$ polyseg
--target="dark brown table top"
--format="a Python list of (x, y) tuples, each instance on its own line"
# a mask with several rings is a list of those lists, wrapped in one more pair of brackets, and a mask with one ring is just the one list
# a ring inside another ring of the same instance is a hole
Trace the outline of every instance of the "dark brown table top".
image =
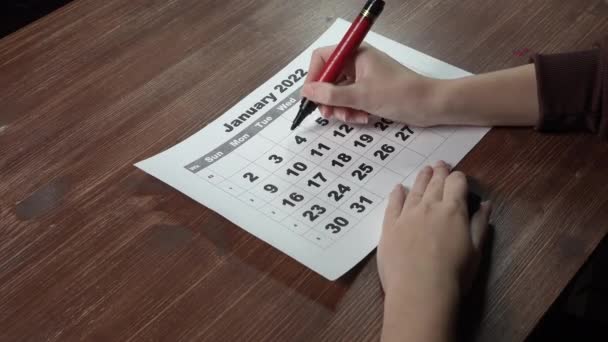
[[(319, 1), (77, 0), (63, 9), (0, 41), (0, 331), (0, 340), (171, 340), (298, 340), (377, 340), (381, 326), (383, 301), (373, 254), (338, 282), (329, 282), (180, 193), (136, 169), (132, 164), (171, 146), (199, 130), (288, 63), (323, 32), (337, 17), (353, 19), (363, 1)], [(479, 308), (469, 313), (473, 334), (481, 341), (514, 341), (524, 339), (608, 231), (607, 144), (588, 134), (541, 135), (529, 129), (495, 129), (457, 166), (477, 179), (495, 204), (492, 220), (495, 227), (488, 271), (476, 292)], [(605, 1), (408, 0), (390, 1), (375, 31), (474, 73), (478, 73), (526, 63), (530, 51), (552, 52), (586, 48), (608, 31), (608, 6)]]

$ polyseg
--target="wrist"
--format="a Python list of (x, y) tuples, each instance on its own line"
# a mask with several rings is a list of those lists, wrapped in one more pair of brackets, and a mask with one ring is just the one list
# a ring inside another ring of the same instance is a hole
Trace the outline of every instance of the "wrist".
[(407, 303), (409, 306), (416, 305), (420, 302), (435, 310), (443, 311), (458, 304), (462, 293), (460, 283), (455, 277), (432, 277), (436, 279), (419, 279), (419, 281), (403, 280), (396, 283), (387, 283), (385, 289), (385, 296), (387, 300), (390, 299), (392, 303), (399, 305)]
[(430, 114), (436, 119), (438, 125), (464, 125), (473, 124), (471, 118), (467, 117), (467, 111), (463, 109), (462, 96), (458, 94), (459, 87), (458, 83), (460, 79), (435, 79), (432, 85), (431, 95), (429, 107)]
[(457, 290), (443, 291), (430, 296), (418, 293), (405, 291), (396, 291), (388, 292), (385, 298), (384, 309), (384, 318), (382, 336), (383, 342), (389, 342), (395, 340), (428, 341), (450, 341), (453, 334), (459, 298)]
[(443, 97), (444, 89), (443, 80), (436, 79), (417, 74), (408, 70), (400, 78), (396, 86), (391, 89), (397, 90), (389, 97), (396, 99), (395, 104), (396, 115), (395, 117), (398, 121), (422, 127), (439, 125), (444, 124), (441, 119), (444, 112), (445, 114)]
[(531, 64), (525, 66), (487, 73), (446, 80), (436, 80), (433, 85), (431, 109), (439, 124), (448, 125), (467, 125), (490, 126), (500, 125), (511, 126), (529, 126), (537, 123), (539, 116), (539, 112), (536, 81), (534, 68)]
[(453, 84), (453, 80), (437, 79), (425, 77), (423, 81), (423, 90), (421, 98), (420, 112), (425, 118), (423, 122), (425, 126), (445, 125), (456, 125), (467, 124), (468, 119), (462, 115), (459, 109), (458, 96), (456, 93), (457, 89)]

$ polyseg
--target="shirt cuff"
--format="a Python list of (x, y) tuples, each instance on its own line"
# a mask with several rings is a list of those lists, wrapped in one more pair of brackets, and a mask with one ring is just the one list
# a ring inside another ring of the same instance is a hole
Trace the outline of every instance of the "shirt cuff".
[(535, 64), (540, 114), (540, 119), (536, 127), (539, 131), (548, 132), (553, 132), (579, 130), (588, 130), (605, 136), (606, 132), (606, 114), (602, 119), (602, 109), (606, 110), (606, 95), (607, 81), (605, 54), (601, 48), (586, 51), (548, 55), (536, 55), (531, 59)]

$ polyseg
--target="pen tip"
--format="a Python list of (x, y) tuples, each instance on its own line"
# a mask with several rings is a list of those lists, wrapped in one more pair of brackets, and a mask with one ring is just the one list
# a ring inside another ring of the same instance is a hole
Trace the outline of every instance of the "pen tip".
[(292, 123), (291, 127), (291, 131), (295, 130), (299, 125), (302, 121), (302, 116), (301, 118), (302, 112), (302, 110), (300, 109), (297, 114)]

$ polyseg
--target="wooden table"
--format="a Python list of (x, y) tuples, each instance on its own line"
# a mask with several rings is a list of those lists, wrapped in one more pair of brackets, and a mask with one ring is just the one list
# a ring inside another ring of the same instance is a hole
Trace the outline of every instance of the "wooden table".
[[(134, 340), (285, 341), (377, 340), (381, 326), (383, 300), (373, 254), (338, 282), (329, 282), (200, 205), (133, 167), (133, 163), (171, 146), (199, 130), (288, 63), (324, 31), (338, 16), (353, 19), (364, 1), (318, 1), (78, 0), (0, 42), (0, 341)], [(528, 129), (494, 129), (458, 166), (481, 183), (496, 206), (492, 219), (495, 230), (488, 271), (476, 294), (480, 305), (470, 331), (479, 341), (514, 341), (524, 339), (608, 231), (607, 144), (588, 134), (542, 135)], [(529, 51), (552, 52), (586, 48), (608, 31), (608, 4), (604, 1), (411, 0), (390, 2), (375, 31), (469, 71), (478, 73), (527, 63)]]

